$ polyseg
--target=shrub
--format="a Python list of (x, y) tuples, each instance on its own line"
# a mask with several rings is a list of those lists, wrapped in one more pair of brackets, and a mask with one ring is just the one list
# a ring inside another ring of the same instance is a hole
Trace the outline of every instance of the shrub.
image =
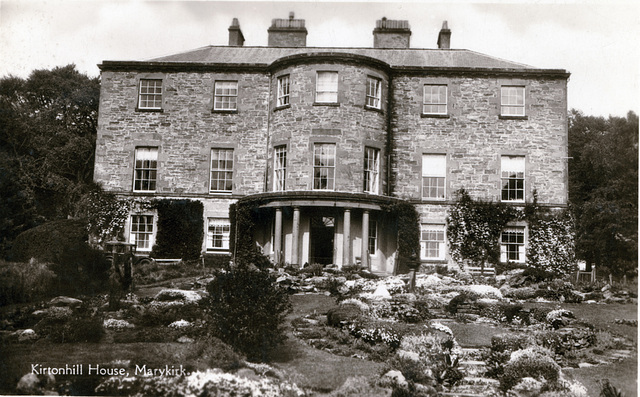
[(204, 265), (206, 268), (223, 269), (228, 269), (231, 259), (231, 255), (217, 254), (204, 254)]
[(505, 392), (517, 384), (523, 378), (528, 377), (540, 380), (545, 380), (552, 384), (557, 383), (560, 373), (560, 368), (551, 357), (548, 356), (538, 349), (529, 348), (512, 353), (510, 360), (505, 364), (503, 376), (500, 379), (500, 388)]
[(427, 384), (431, 384), (434, 380), (431, 374), (431, 370), (423, 361), (419, 360), (417, 361), (403, 354), (395, 354), (388, 362), (388, 366), (392, 369), (400, 371), (406, 380), (418, 383)]
[(379, 387), (375, 385), (372, 385), (368, 378), (363, 376), (352, 376), (347, 378), (343, 384), (329, 395), (331, 397), (359, 397), (361, 396), (378, 397), (388, 396), (388, 390)]
[(539, 332), (537, 335), (537, 339), (541, 345), (549, 349), (555, 353), (562, 355), (570, 351), (583, 349), (595, 345), (596, 341), (596, 335), (593, 330), (586, 328), (564, 328), (559, 330), (545, 331)]
[(446, 304), (445, 310), (452, 314), (456, 314), (458, 311), (458, 306), (469, 303), (469, 302), (473, 302), (477, 300), (475, 294), (464, 292), (451, 299), (447, 305)]
[(203, 206), (202, 202), (191, 200), (170, 200), (158, 200), (154, 203), (158, 213), (156, 244), (153, 249), (153, 254), (159, 257), (171, 258), (196, 259), (200, 257), (203, 238), (204, 235)]
[(0, 306), (16, 303), (29, 302), (51, 296), (55, 293), (54, 289), (56, 274), (50, 270), (47, 264), (41, 263), (36, 260), (32, 260), (27, 263), (0, 263)]
[(361, 317), (365, 313), (364, 306), (351, 302), (344, 301), (347, 303), (342, 303), (338, 306), (329, 310), (327, 313), (327, 320), (329, 325), (336, 326), (341, 326), (352, 323)]
[(246, 354), (250, 358), (266, 359), (269, 352), (285, 339), (284, 322), (285, 316), (291, 307), (288, 296), (285, 291), (277, 286), (274, 278), (264, 271), (252, 270), (239, 266), (226, 273), (218, 273), (215, 278), (208, 286), (212, 330), (215, 336)]
[(110, 265), (104, 257), (103, 253), (90, 247), (87, 242), (86, 222), (78, 220), (66, 219), (50, 222), (28, 230), (17, 236), (10, 255), (13, 260), (26, 262), (33, 258), (40, 262), (51, 263), (50, 268), (56, 275), (56, 294), (70, 294), (93, 293), (106, 289), (108, 282)]
[(37, 333), (46, 337), (53, 342), (58, 343), (96, 342), (99, 342), (104, 334), (103, 323), (102, 319), (97, 317), (74, 318), (70, 319), (66, 318), (46, 317), (37, 324), (36, 329)]

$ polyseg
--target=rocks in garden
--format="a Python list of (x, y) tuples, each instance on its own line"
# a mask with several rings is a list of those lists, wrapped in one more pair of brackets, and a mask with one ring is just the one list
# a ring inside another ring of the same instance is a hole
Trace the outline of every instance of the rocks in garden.
[(255, 373), (253, 369), (249, 368), (241, 368), (243, 369), (239, 369), (236, 373), (236, 376), (247, 379), (252, 380), (260, 380), (260, 377)]
[(395, 370), (390, 370), (382, 376), (380, 382), (381, 386), (387, 386), (391, 387), (396, 386), (402, 388), (408, 387), (408, 383), (401, 371)]
[(33, 329), (22, 329), (24, 330), (20, 330), (13, 332), (12, 336), (17, 339), (19, 343), (23, 343), (32, 342), (38, 339), (39, 337)]
[(36, 395), (40, 395), (44, 394), (49, 395), (58, 395), (50, 390), (55, 386), (55, 377), (50, 374), (37, 375), (33, 373), (30, 373), (23, 376), (19, 381), (16, 387), (16, 391), (21, 394)]
[(389, 292), (384, 284), (380, 284), (376, 289), (370, 296), (373, 299), (378, 300), (387, 299), (391, 299), (391, 296)]
[(194, 291), (177, 289), (164, 289), (159, 292), (155, 295), (154, 300), (160, 302), (174, 302), (179, 301), (185, 303), (196, 303), (202, 299), (201, 295)]
[(194, 339), (191, 338), (186, 336), (182, 336), (176, 340), (178, 343), (187, 344), (193, 343), (195, 342)]
[(83, 303), (81, 300), (65, 296), (59, 296), (57, 297), (52, 299), (49, 303), (51, 306), (75, 308), (79, 306)]

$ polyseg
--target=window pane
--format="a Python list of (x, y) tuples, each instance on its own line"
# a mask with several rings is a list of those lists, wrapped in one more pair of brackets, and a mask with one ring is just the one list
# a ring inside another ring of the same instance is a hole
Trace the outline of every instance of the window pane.
[(139, 91), (138, 108), (143, 109), (160, 109), (162, 104), (162, 80), (156, 79), (152, 80), (146, 79), (141, 79), (140, 82)]
[(214, 110), (237, 110), (237, 96), (238, 90), (236, 81), (215, 81), (214, 96)]
[(158, 148), (136, 148), (135, 154), (134, 171), (134, 191), (155, 191), (157, 174), (157, 162)]
[(445, 250), (444, 247), (444, 225), (423, 225), (421, 233), (421, 259), (444, 259)]
[(210, 191), (218, 191), (231, 192), (233, 183), (233, 149), (212, 149), (211, 154), (211, 168)]
[(423, 114), (447, 114), (447, 85), (425, 85), (423, 89)]
[(525, 87), (521, 86), (503, 86), (501, 89), (501, 114), (508, 116), (525, 116)]
[(220, 250), (229, 250), (230, 228), (230, 224), (227, 219), (219, 218), (208, 218), (207, 243), (207, 249)]
[(331, 103), (337, 102), (338, 82), (338, 72), (317, 72), (316, 93), (316, 102)]

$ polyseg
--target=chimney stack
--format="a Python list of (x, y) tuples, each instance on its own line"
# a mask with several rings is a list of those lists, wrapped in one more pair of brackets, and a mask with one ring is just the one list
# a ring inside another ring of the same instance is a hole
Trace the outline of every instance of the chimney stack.
[(288, 19), (272, 19), (272, 24), (268, 31), (268, 46), (273, 47), (306, 47), (306, 40), (307, 32), (304, 19), (294, 19), (294, 13), (290, 11)]
[(448, 25), (447, 21), (443, 21), (443, 24), (438, 36), (437, 45), (439, 49), (450, 49), (450, 45), (451, 31), (448, 27)]
[(374, 41), (374, 48), (410, 48), (410, 41), (411, 31), (407, 20), (387, 20), (385, 16), (380, 20), (376, 21), (376, 27), (373, 31)]
[(242, 32), (240, 28), (238, 18), (233, 18), (231, 26), (230, 25), (228, 29), (229, 33), (229, 46), (243, 46), (245, 40)]

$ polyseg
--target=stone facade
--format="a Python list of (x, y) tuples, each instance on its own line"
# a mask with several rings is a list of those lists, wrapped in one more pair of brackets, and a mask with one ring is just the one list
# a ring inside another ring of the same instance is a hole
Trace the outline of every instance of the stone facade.
[[(504, 183), (501, 167), (504, 158), (516, 156), (523, 161), (522, 198), (512, 204), (522, 205), (536, 194), (541, 205), (559, 208), (567, 205), (567, 109), (566, 94), (568, 74), (563, 70), (537, 69), (462, 50), (417, 50), (408, 48), (410, 33), (406, 21), (380, 21), (374, 32), (374, 49), (321, 49), (305, 48), (307, 32), (303, 21), (290, 16), (289, 20), (275, 20), (269, 31), (269, 47), (243, 47), (237, 19), (230, 26), (230, 47), (210, 47), (144, 62), (105, 61), (101, 66), (102, 80), (94, 179), (108, 191), (127, 197), (187, 198), (203, 202), (205, 222), (204, 252), (228, 253), (229, 205), (241, 199), (260, 197), (261, 209), (271, 221), (259, 226), (254, 240), (273, 261), (299, 264), (317, 262), (344, 265), (360, 263), (383, 275), (397, 272), (397, 223), (384, 212), (385, 205), (404, 199), (416, 205), (423, 228), (422, 262), (453, 264), (446, 252), (445, 224), (448, 207), (455, 201), (455, 192), (463, 187), (477, 198), (500, 201)], [(135, 158), (137, 148), (157, 149), (156, 186), (148, 192), (134, 190)], [(437, 197), (423, 198), (423, 160), (427, 154), (444, 159), (444, 190)], [(223, 192), (212, 188), (212, 150), (233, 149), (231, 189)], [(161, 81), (161, 103), (153, 108), (140, 109), (141, 80)], [(227, 110), (215, 110), (216, 82), (237, 82), (237, 91), (227, 92), (236, 105)], [(523, 93), (518, 99), (518, 116), (503, 115), (503, 87), (515, 87)], [(322, 88), (338, 92), (335, 100), (318, 100), (319, 74), (329, 72), (337, 79)], [(423, 112), (428, 87), (443, 89), (439, 112)], [(317, 144), (335, 147), (335, 154), (323, 159), (313, 153)], [(126, 226), (131, 242), (143, 238), (131, 225), (133, 216)], [(285, 87), (287, 100), (277, 102)], [(451, 35), (445, 22), (441, 34)], [(292, 37), (286, 29), (298, 29)]]

